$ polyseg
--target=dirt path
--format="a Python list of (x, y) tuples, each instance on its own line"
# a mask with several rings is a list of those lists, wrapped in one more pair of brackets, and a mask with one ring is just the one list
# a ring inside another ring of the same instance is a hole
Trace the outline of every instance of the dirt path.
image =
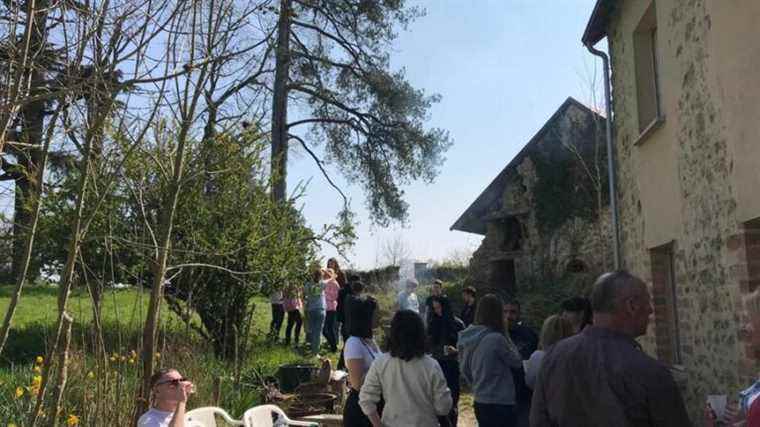
[(468, 393), (463, 393), (460, 397), (459, 406), (458, 427), (473, 427), (476, 425), (476, 421), (474, 413), (473, 406), (472, 394)]

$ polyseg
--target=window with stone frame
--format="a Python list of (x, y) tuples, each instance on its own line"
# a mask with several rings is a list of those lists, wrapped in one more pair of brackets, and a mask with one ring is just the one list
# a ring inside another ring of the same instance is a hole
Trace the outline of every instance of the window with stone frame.
[(502, 221), (501, 225), (503, 233), (503, 239), (500, 248), (503, 251), (507, 252), (520, 251), (522, 247), (522, 226), (517, 218), (513, 216), (509, 216)]
[(663, 117), (661, 110), (659, 79), (659, 66), (657, 54), (658, 49), (657, 24), (655, 1), (652, 1), (639, 23), (633, 35), (638, 116), (639, 130), (642, 136), (662, 121)]
[(676, 284), (674, 266), (674, 256), (673, 251), (674, 243), (670, 243), (650, 250), (652, 277), (652, 290), (655, 322), (654, 322), (657, 356), (659, 360), (671, 365), (677, 365), (682, 363), (678, 317)]

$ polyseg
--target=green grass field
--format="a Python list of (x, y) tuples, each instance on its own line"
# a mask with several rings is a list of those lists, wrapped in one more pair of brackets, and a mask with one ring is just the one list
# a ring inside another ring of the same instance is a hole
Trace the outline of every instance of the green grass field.
[[(69, 383), (61, 421), (69, 415), (77, 415), (83, 425), (127, 425), (139, 374), (139, 359), (135, 359), (131, 352), (138, 349), (139, 338), (149, 299), (149, 290), (124, 289), (106, 291), (102, 308), (105, 342), (110, 362), (107, 372), (98, 371), (93, 355), (92, 305), (88, 293), (74, 290), (69, 301), (69, 311), (75, 320)], [(166, 307), (162, 307), (163, 335), (160, 365), (176, 367), (196, 384), (198, 392), (189, 404), (193, 407), (215, 404), (212, 394), (212, 385), (216, 379), (223, 378), (221, 400), (217, 403), (239, 418), (245, 409), (261, 402), (260, 379), (274, 375), (281, 364), (311, 361), (300, 353), (284, 346), (270, 343), (266, 338), (272, 314), (266, 298), (255, 298), (256, 307), (250, 354), (241, 355), (239, 365), (215, 358), (208, 344), (192, 331), (188, 334), (184, 324)], [(0, 360), (0, 419), (23, 426), (34, 398), (30, 393), (34, 375), (34, 358), (43, 355), (57, 315), (57, 288), (34, 286), (25, 289), (15, 316), (8, 346)], [(474, 425), (471, 394), (463, 394), (460, 404), (460, 426)], [(389, 322), (393, 297), (378, 296), (384, 324)], [(12, 290), (10, 286), (0, 286), (0, 316), (6, 312)], [(337, 355), (329, 354), (334, 363)], [(18, 397), (19, 387), (24, 394)]]
[[(68, 307), (75, 320), (73, 331), (68, 385), (64, 412), (78, 416), (83, 425), (93, 425), (95, 419), (109, 419), (112, 425), (125, 425), (139, 375), (140, 361), (133, 351), (139, 353), (139, 339), (149, 299), (149, 290), (123, 289), (106, 291), (102, 307), (105, 346), (109, 356), (109, 365), (105, 373), (95, 362), (93, 317), (91, 300), (87, 293), (78, 290), (72, 293)], [(266, 336), (271, 318), (268, 300), (256, 297), (255, 328), (249, 339), (251, 351), (247, 354), (240, 354), (238, 363), (216, 359), (209, 344), (205, 342), (166, 307), (162, 307), (163, 326), (159, 340), (161, 355), (159, 362), (162, 366), (176, 367), (195, 382), (198, 391), (191, 406), (214, 404), (211, 387), (216, 379), (222, 378), (222, 397), (219, 404), (238, 416), (246, 409), (261, 401), (261, 379), (275, 374), (281, 364), (308, 361), (302, 354), (290, 348), (268, 342)], [(0, 359), (0, 420), (13, 420), (19, 426), (31, 409), (35, 357), (44, 355), (57, 315), (57, 288), (34, 286), (25, 289), (17, 309), (7, 347)], [(13, 288), (0, 285), (0, 315), (5, 315)]]

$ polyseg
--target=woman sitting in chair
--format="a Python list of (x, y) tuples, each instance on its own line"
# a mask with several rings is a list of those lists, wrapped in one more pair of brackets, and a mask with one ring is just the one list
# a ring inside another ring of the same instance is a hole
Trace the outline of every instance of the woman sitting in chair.
[(185, 419), (186, 403), (190, 394), (194, 393), (194, 385), (186, 379), (175, 369), (162, 369), (153, 374), (151, 378), (151, 397), (152, 405), (150, 409), (139, 418), (137, 427), (185, 427)]

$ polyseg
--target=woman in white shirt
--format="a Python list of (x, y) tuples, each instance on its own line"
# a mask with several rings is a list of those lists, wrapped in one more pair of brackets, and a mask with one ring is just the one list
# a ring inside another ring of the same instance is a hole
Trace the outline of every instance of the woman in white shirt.
[(153, 374), (151, 378), (151, 395), (152, 405), (150, 409), (139, 418), (137, 427), (185, 427), (185, 415), (187, 398), (194, 392), (193, 384), (182, 376), (176, 369), (162, 369)]
[(573, 324), (563, 316), (559, 315), (552, 315), (544, 321), (541, 331), (537, 350), (532, 354), (528, 360), (523, 362), (524, 365), (526, 385), (533, 390), (541, 365), (542, 359), (548, 349), (560, 340), (568, 337), (574, 334)]
[[(371, 366), (365, 378), (361, 389), (359, 402), (362, 410), (370, 419), (373, 427), (392, 426), (439, 427), (438, 417), (446, 416), (452, 408), (452, 397), (443, 373), (437, 361), (425, 353), (426, 335), (422, 319), (414, 312), (407, 310), (401, 310), (393, 317), (388, 344), (390, 353), (380, 355)], [(381, 415), (378, 406), (383, 397), (385, 402)]]
[(343, 422), (345, 427), (371, 427), (372, 425), (368, 417), (364, 414), (359, 406), (359, 391), (363, 384), (365, 376), (373, 362), (380, 354), (379, 349), (373, 338), (373, 330), (377, 327), (378, 315), (378, 303), (371, 297), (355, 298), (349, 306), (347, 316), (350, 321), (348, 325), (349, 337), (345, 344), (344, 353), (345, 362), (349, 375), (349, 393), (344, 407)]

